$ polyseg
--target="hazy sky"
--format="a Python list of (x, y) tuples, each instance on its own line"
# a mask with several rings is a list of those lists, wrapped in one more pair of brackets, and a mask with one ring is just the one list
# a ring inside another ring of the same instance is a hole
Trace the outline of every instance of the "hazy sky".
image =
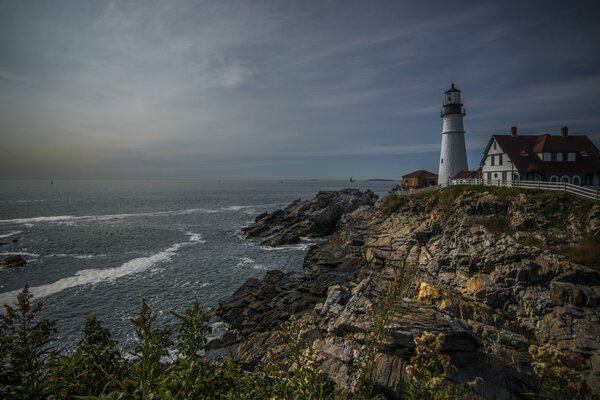
[(465, 122), (470, 168), (478, 167), (483, 147), (492, 133), (506, 133), (513, 124), (523, 133), (556, 133), (565, 124), (573, 134), (587, 134), (600, 146), (600, 8), (597, 1), (312, 1), (220, 1), (4, 1), (0, 3), (0, 178), (161, 178), (230, 177), (255, 178), (395, 178), (416, 168), (436, 171), (440, 144), (442, 93), (453, 80), (463, 92), (467, 114)]

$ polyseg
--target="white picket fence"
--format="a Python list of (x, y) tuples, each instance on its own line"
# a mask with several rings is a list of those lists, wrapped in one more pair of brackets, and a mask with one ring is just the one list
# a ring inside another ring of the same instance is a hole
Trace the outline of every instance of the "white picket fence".
[(596, 202), (600, 201), (600, 191), (573, 184), (562, 182), (530, 181), (513, 180), (513, 181), (494, 180), (482, 179), (457, 179), (451, 181), (451, 185), (477, 185), (503, 187), (508, 187), (554, 191), (559, 191), (569, 193), (581, 197), (596, 201)]
[[(448, 184), (453, 185), (475, 185), (484, 186), (507, 187), (566, 192), (581, 197), (595, 201), (600, 203), (600, 191), (573, 184), (562, 182), (532, 181), (518, 181), (520, 180), (511, 181), (480, 179), (455, 179)], [(415, 189), (394, 191), (394, 193), (400, 195), (409, 195), (426, 191), (441, 189), (444, 185), (438, 185)]]

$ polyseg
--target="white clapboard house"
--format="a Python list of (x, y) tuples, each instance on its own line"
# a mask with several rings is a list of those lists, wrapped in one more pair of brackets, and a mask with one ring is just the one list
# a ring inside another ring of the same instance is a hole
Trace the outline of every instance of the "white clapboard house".
[(563, 182), (579, 185), (600, 185), (600, 152), (586, 135), (569, 135), (566, 127), (561, 128), (560, 135), (543, 134), (539, 135), (519, 135), (516, 127), (512, 127), (509, 135), (493, 135), (486, 146), (481, 163), (482, 178), (487, 181), (493, 181), (497, 180), (509, 182), (513, 180)]

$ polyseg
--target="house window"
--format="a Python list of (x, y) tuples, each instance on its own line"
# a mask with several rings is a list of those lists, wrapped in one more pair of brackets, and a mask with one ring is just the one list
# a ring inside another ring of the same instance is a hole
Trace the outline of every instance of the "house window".
[(495, 166), (495, 157), (493, 154), (491, 157), (491, 166)]
[(497, 157), (499, 157), (499, 161), (498, 165), (503, 165), (503, 154), (501, 154)]
[(505, 181), (507, 180), (507, 172), (502, 172), (502, 180)]
[(498, 174), (496, 173), (494, 173), (494, 178), (497, 179), (498, 178)]
[(567, 158), (568, 156), (568, 161), (576, 161), (576, 153), (572, 152), (569, 152)]
[(557, 161), (557, 153), (553, 152), (551, 154), (550, 152), (551, 158), (550, 160), (553, 161)]
[(496, 148), (496, 143), (494, 140), (493, 145), (493, 149), (496, 150), (497, 146)]

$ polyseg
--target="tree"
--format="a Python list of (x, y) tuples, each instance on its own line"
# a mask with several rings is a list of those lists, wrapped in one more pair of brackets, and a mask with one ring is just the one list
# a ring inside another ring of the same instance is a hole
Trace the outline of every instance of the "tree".
[(42, 309), (42, 303), (38, 301), (32, 302), (33, 295), (29, 292), (29, 287), (25, 286), (23, 290), (18, 294), (15, 306), (5, 305), (5, 314), (0, 316), (0, 356), (2, 360), (0, 366), (0, 395), (16, 398), (23, 397), (33, 399), (44, 398), (53, 390), (48, 376), (50, 361), (54, 358), (56, 353), (50, 346), (54, 330), (54, 323), (47, 319), (40, 319), (38, 315)]

